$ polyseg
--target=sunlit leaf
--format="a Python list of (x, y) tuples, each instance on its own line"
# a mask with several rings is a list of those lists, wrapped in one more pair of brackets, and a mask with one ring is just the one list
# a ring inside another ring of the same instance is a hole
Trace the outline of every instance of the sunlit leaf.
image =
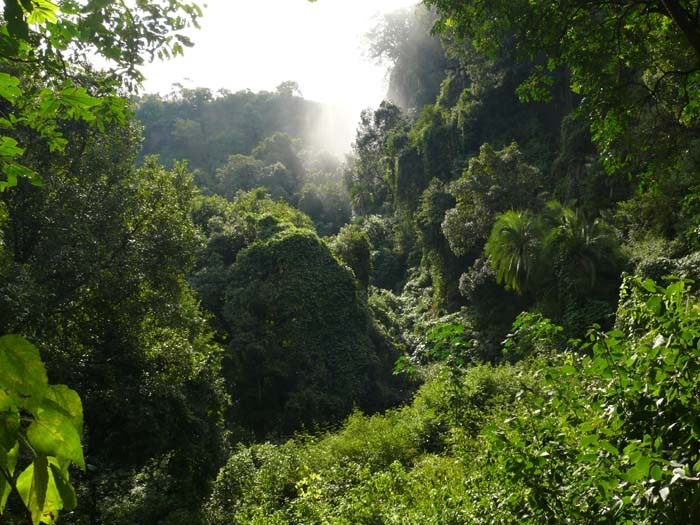
[(60, 467), (59, 467), (52, 462), (49, 464), (54, 483), (62, 502), (62, 508), (66, 510), (73, 510), (77, 505), (77, 499), (75, 490)]
[(25, 339), (16, 335), (7, 335), (0, 337), (0, 388), (4, 388), (13, 398), (13, 402), (19, 406), (31, 411), (37, 407), (39, 402), (43, 399), (48, 386), (48, 382), (45, 369), (39, 355), (39, 350)]
[(23, 154), (24, 150), (18, 146), (17, 141), (9, 137), (2, 136), (0, 139), (0, 156), (12, 158)]
[(70, 418), (63, 413), (56, 410), (43, 408), (39, 408), (37, 418), (31, 423), (27, 430), (27, 437), (34, 450), (41, 454), (69, 459), (84, 469), (85, 465), (79, 433)]
[(642, 456), (637, 460), (632, 468), (627, 471), (626, 478), (630, 483), (634, 483), (641, 480), (645, 478), (649, 475), (649, 471), (651, 463), (651, 459), (645, 456)]
[(46, 396), (43, 402), (44, 407), (56, 409), (68, 416), (78, 433), (82, 433), (83, 419), (83, 411), (81, 399), (77, 393), (73, 390), (64, 385), (51, 385), (47, 391)]
[(33, 0), (34, 8), (28, 16), (27, 21), (30, 24), (37, 24), (41, 25), (47, 23), (57, 23), (57, 12), (59, 8), (58, 5), (48, 0)]
[(36, 524), (40, 523), (44, 510), (46, 499), (49, 479), (48, 464), (48, 459), (44, 456), (40, 455), (21, 473), (17, 481), (17, 489), (22, 500), (31, 513), (33, 523)]
[(70, 106), (84, 108), (88, 108), (96, 106), (100, 104), (100, 100), (88, 94), (85, 88), (79, 87), (74, 87), (60, 91), (60, 98), (62, 102)]

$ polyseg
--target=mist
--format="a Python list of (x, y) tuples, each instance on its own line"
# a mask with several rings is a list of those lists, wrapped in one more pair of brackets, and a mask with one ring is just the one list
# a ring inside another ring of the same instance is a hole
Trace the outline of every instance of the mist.
[(316, 120), (305, 130), (306, 146), (319, 151), (325, 151), (339, 158), (348, 153), (355, 138), (355, 131), (360, 118), (358, 113), (346, 106), (323, 104), (321, 108), (320, 117)]
[(205, 87), (214, 92), (222, 89), (232, 92), (249, 89), (253, 91), (272, 91), (284, 80), (293, 80), (299, 83), (304, 98), (321, 103), (327, 107), (319, 129), (312, 133), (316, 143), (337, 154), (349, 151), (361, 110), (378, 105), (388, 92), (386, 67), (368, 57), (365, 35), (381, 16), (398, 8), (415, 4), (415, 0), (357, 0), (350, 2), (327, 0), (310, 3), (306, 0), (260, 0), (244, 2), (225, 0), (210, 0), (201, 20), (201, 29), (189, 35), (195, 45), (182, 56), (166, 62), (155, 62), (146, 66), (143, 93), (169, 94), (176, 83), (189, 88)]

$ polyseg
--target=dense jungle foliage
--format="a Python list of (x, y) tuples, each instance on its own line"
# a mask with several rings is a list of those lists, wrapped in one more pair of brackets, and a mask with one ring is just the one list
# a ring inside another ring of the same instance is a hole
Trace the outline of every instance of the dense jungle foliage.
[[(137, 94), (144, 57), (180, 55), (192, 42), (182, 33), (202, 16), (198, 6), (186, 1), (136, 2), (4, 0), (0, 31), (0, 523), (151, 524), (559, 524), (563, 523), (684, 524), (700, 522), (700, 85), (700, 1), (650, 0), (628, 2), (523, 0), (505, 2), (434, 0), (383, 16), (367, 34), (370, 56), (390, 68), (386, 101), (362, 113), (350, 155), (340, 161), (318, 146), (324, 107), (302, 97), (296, 82), (284, 82), (273, 92), (232, 92), (182, 88), (168, 96)], [(110, 59), (110, 69), (96, 71), (87, 60), (96, 55)]]

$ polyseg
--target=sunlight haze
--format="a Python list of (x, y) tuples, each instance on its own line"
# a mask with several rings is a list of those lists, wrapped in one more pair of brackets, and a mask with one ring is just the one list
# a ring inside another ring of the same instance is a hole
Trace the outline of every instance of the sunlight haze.
[(339, 154), (349, 148), (361, 109), (377, 106), (387, 91), (385, 68), (373, 63), (366, 55), (365, 35), (379, 14), (416, 4), (416, 0), (320, 0), (313, 4), (305, 0), (210, 0), (205, 8), (200, 30), (190, 33), (195, 46), (185, 51), (185, 56), (165, 62), (156, 62), (143, 69), (147, 78), (144, 84), (144, 92), (169, 94), (177, 82), (188, 88), (207, 87), (214, 91), (225, 89), (233, 92), (244, 89), (273, 91), (282, 81), (297, 81), (305, 98), (334, 106), (334, 112), (328, 116), (331, 140), (327, 148)]

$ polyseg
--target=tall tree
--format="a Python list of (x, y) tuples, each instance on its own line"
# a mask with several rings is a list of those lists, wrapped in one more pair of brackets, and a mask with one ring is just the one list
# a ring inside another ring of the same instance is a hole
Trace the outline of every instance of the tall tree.
[(4, 232), (8, 254), (7, 268), (0, 286), (0, 331), (25, 334), (40, 347), (50, 376), (78, 390), (84, 402), (88, 463), (100, 467), (85, 476), (91, 497), (81, 498), (81, 507), (88, 516), (106, 513), (102, 485), (108, 481), (113, 485), (110, 497), (118, 500), (127, 490), (119, 480), (129, 469), (139, 469), (155, 458), (171, 455), (170, 471), (184, 487), (172, 503), (166, 496), (152, 504), (155, 513), (174, 512), (194, 502), (217, 460), (220, 417), (225, 397), (219, 380), (219, 350), (211, 341), (210, 331), (186, 278), (201, 240), (191, 218), (194, 189), (190, 175), (182, 166), (166, 171), (151, 159), (140, 171), (133, 168), (139, 137), (134, 128), (113, 127), (108, 135), (94, 129), (70, 135), (70, 155), (34, 154), (32, 167), (45, 175), (42, 189), (23, 184), (1, 196), (9, 215)]
[(433, 103), (437, 97), (448, 66), (448, 61), (438, 36), (431, 33), (430, 29), (435, 20), (435, 14), (420, 6), (412, 8), (402, 9), (385, 14), (367, 36), (370, 42), (370, 56), (381, 63), (390, 64), (389, 84), (387, 99), (395, 103), (406, 110), (419, 110), (425, 105)]
[(401, 110), (398, 106), (389, 102), (383, 101), (375, 111), (368, 110), (362, 111), (360, 125), (356, 134), (356, 139), (353, 145), (353, 155), (346, 172), (346, 179), (354, 210), (362, 214), (370, 213), (377, 210), (383, 206), (390, 205), (393, 199), (393, 162), (389, 156), (386, 148), (393, 133), (405, 126), (406, 122)]

